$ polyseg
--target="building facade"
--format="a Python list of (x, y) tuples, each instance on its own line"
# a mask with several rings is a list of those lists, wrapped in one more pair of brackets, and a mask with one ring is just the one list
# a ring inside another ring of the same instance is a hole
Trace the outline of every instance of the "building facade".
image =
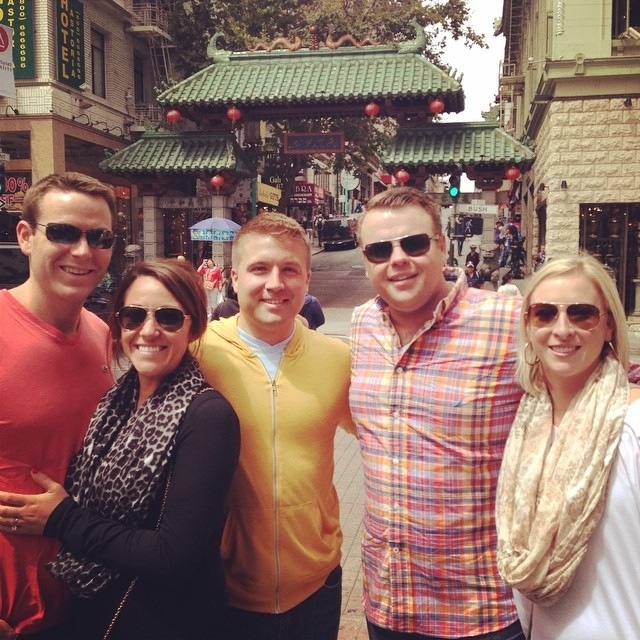
[(640, 265), (638, 257), (640, 226), (640, 3), (628, 0), (505, 0), (501, 29), (506, 38), (503, 70), (500, 82), (500, 124), (508, 132), (535, 150), (536, 162), (513, 190), (512, 206), (520, 211), (530, 259), (541, 244), (545, 244), (547, 258), (586, 251), (592, 253), (611, 269), (631, 323), (640, 315)]
[(135, 187), (127, 180), (101, 172), (99, 163), (131, 142), (161, 111), (155, 102), (154, 86), (168, 74), (168, 36), (162, 27), (162, 16), (153, 3), (133, 0), (62, 0), (0, 0), (0, 24), (13, 29), (15, 96), (0, 95), (0, 144), (4, 161), (3, 190), (0, 196), (0, 240), (12, 240), (25, 191), (35, 182), (49, 173), (74, 170), (84, 172), (112, 185), (118, 201), (118, 237), (122, 245), (116, 253), (124, 260), (125, 247), (138, 243), (143, 231)]

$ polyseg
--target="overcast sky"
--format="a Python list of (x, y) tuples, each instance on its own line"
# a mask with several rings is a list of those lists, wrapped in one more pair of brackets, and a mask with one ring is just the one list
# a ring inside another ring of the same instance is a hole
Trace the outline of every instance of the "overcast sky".
[(465, 110), (459, 114), (448, 114), (442, 117), (444, 121), (462, 121), (469, 122), (481, 120), (481, 113), (488, 110), (493, 102), (498, 91), (499, 68), (504, 55), (504, 36), (494, 37), (493, 21), (502, 15), (503, 0), (468, 0), (471, 11), (471, 22), (477, 32), (484, 34), (489, 50), (476, 47), (469, 49), (459, 42), (451, 41), (444, 53), (445, 63), (450, 65), (456, 71), (455, 76), (463, 73), (462, 85), (465, 95)]

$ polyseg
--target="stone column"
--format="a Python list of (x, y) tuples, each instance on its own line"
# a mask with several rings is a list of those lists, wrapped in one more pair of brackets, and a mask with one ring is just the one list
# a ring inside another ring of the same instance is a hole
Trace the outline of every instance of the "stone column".
[[(212, 242), (212, 258), (223, 270), (227, 267), (231, 267), (231, 242)], [(227, 195), (214, 195), (212, 197), (212, 217), (218, 217), (231, 219), (231, 214), (230, 197)]]

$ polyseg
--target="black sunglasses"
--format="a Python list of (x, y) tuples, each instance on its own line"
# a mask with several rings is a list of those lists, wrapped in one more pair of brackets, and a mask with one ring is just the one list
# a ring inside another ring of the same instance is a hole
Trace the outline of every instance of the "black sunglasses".
[(154, 309), (149, 309), (137, 306), (123, 306), (116, 314), (120, 327), (126, 331), (132, 331), (141, 327), (145, 322), (149, 314), (153, 317), (156, 324), (162, 329), (169, 332), (177, 332), (182, 329), (186, 318), (190, 317), (181, 310), (173, 307), (162, 307)]
[(388, 261), (392, 254), (394, 245), (398, 244), (406, 255), (413, 257), (421, 256), (429, 252), (431, 240), (435, 240), (439, 238), (441, 234), (437, 234), (431, 237), (425, 233), (420, 234), (410, 235), (390, 240), (380, 241), (368, 244), (364, 247), (363, 252), (368, 261), (375, 264), (379, 264)]
[(587, 303), (559, 304), (557, 303), (536, 303), (529, 306), (526, 315), (532, 328), (547, 328), (555, 322), (561, 309), (565, 310), (569, 321), (573, 326), (583, 330), (593, 330), (600, 322), (601, 316), (605, 314), (595, 305)]
[(110, 249), (114, 242), (115, 237), (111, 231), (106, 229), (92, 229), (84, 231), (79, 228), (69, 224), (61, 223), (51, 223), (45, 224), (39, 223), (35, 223), (36, 225), (44, 228), (47, 239), (54, 243), (68, 245), (72, 245), (77, 243), (83, 235), (85, 236), (89, 247), (96, 249)]

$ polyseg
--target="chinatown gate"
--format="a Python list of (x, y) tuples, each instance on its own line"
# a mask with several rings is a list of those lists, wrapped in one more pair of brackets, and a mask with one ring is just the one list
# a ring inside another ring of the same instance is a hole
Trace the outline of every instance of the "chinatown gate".
[[(253, 209), (239, 212), (245, 218), (254, 215), (258, 190), (276, 202), (272, 187), (256, 184), (256, 147), (260, 145), (260, 123), (288, 118), (394, 118), (398, 130), (378, 162), (396, 181), (423, 189), (430, 176), (466, 174), (481, 190), (494, 192), (510, 179), (510, 207), (519, 208), (518, 188), (522, 175), (531, 168), (535, 158), (530, 149), (499, 128), (496, 122), (442, 123), (436, 120), (441, 113), (459, 113), (465, 108), (462, 84), (427, 59), (423, 54), (426, 43), (423, 29), (416, 24), (416, 38), (393, 46), (359, 43), (351, 36), (320, 43), (314, 29), (306, 48), (298, 38), (292, 43), (280, 37), (269, 46), (260, 45), (256, 51), (232, 52), (217, 47), (222, 34), (212, 36), (206, 52), (212, 64), (161, 93), (157, 99), (165, 109), (164, 130), (148, 129), (140, 139), (101, 162), (101, 170), (128, 178), (139, 193), (139, 240), (146, 258), (176, 254), (166, 249), (168, 239), (184, 236), (190, 224), (206, 217), (231, 217), (232, 204), (242, 184), (252, 183)], [(285, 134), (284, 153), (312, 155), (343, 152), (345, 141), (341, 131)], [(228, 244), (214, 243), (214, 258), (228, 264)], [(166, 225), (167, 210), (183, 212)]]

